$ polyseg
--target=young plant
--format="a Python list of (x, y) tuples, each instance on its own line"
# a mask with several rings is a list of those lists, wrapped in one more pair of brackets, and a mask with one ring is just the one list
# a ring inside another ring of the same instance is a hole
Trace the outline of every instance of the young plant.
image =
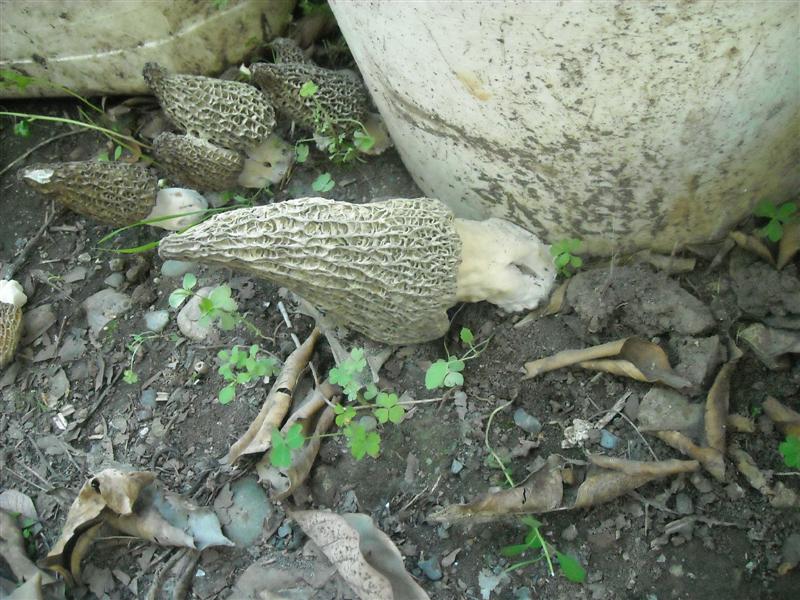
[(326, 172), (320, 175), (312, 182), (311, 186), (313, 190), (322, 193), (327, 192), (334, 188), (335, 182), (331, 177), (330, 173)]
[(797, 209), (797, 205), (793, 202), (787, 202), (778, 206), (769, 201), (762, 201), (755, 208), (754, 215), (769, 220), (765, 226), (757, 230), (759, 236), (766, 237), (773, 242), (777, 242), (781, 240), (783, 236), (783, 229), (788, 224), (794, 222)]
[(126, 384), (133, 385), (139, 382), (139, 377), (137, 373), (134, 369), (134, 365), (136, 357), (141, 347), (145, 342), (162, 337), (160, 334), (144, 332), (131, 335), (132, 341), (126, 345), (130, 355), (129, 364), (129, 368), (124, 371), (122, 379)]
[(463, 385), (464, 381), (463, 372), (467, 361), (478, 357), (489, 340), (474, 346), (474, 335), (469, 328), (463, 327), (460, 332), (460, 341), (468, 346), (468, 350), (461, 356), (451, 355), (445, 345), (446, 359), (439, 359), (430, 366), (426, 372), (425, 383), (427, 389), (432, 390), (443, 388), (451, 388)]
[(112, 155), (110, 157), (108, 151), (102, 151), (98, 156), (98, 160), (108, 162), (115, 161), (119, 160), (122, 154), (123, 150), (122, 146), (117, 144)]
[(582, 243), (580, 239), (567, 239), (554, 243), (550, 249), (551, 254), (554, 258), (555, 264), (560, 274), (567, 278), (571, 277), (575, 273), (572, 269), (576, 270), (583, 266), (583, 261), (581, 257), (575, 255)]
[(780, 444), (778, 449), (783, 458), (784, 463), (787, 467), (800, 469), (800, 437), (792, 435), (788, 435), (782, 443)]
[[(200, 298), (199, 305), (201, 316), (199, 322), (201, 326), (209, 326), (217, 319), (219, 328), (226, 331), (232, 330), (240, 318), (237, 312), (237, 307), (231, 296), (231, 288), (225, 284), (217, 287), (206, 296)], [(191, 273), (186, 273), (183, 278), (182, 287), (175, 290), (169, 296), (169, 305), (176, 310), (186, 299), (197, 294), (193, 290), (197, 283), (197, 277)]]
[(277, 360), (271, 357), (258, 357), (260, 349), (258, 345), (254, 344), (246, 351), (235, 346), (229, 351), (224, 349), (217, 354), (221, 364), (218, 371), (228, 384), (218, 392), (219, 403), (224, 405), (230, 403), (235, 397), (236, 386), (248, 383), (255, 379), (272, 376), (278, 373), (279, 369)]
[(523, 543), (502, 547), (500, 553), (507, 558), (520, 557), (524, 554), (538, 551), (538, 555), (515, 563), (505, 569), (506, 573), (535, 563), (545, 559), (550, 576), (555, 576), (552, 558), (554, 554), (562, 573), (569, 581), (580, 583), (586, 579), (586, 571), (575, 557), (561, 552), (545, 541), (540, 531), (542, 523), (530, 516), (522, 517), (522, 522), (529, 527)]

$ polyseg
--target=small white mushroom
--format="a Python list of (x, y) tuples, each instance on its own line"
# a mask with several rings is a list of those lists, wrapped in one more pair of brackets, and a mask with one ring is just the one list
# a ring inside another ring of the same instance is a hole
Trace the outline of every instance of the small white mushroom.
[(0, 280), (0, 369), (12, 361), (19, 341), (22, 327), (22, 308), (27, 301), (27, 297), (24, 293), (20, 284), (14, 280)]
[(157, 193), (155, 205), (147, 218), (148, 220), (161, 218), (173, 215), (184, 215), (178, 217), (152, 223), (153, 226), (162, 228), (171, 231), (178, 231), (195, 224), (202, 220), (205, 211), (208, 207), (208, 202), (202, 195), (193, 190), (181, 188), (163, 188)]
[(262, 188), (271, 184), (276, 184), (282, 181), (294, 161), (295, 154), (294, 147), (275, 134), (271, 135), (259, 145), (247, 150), (244, 167), (238, 177), (239, 185), (249, 188)]
[(162, 257), (214, 263), (246, 271), (292, 290), (339, 321), (377, 341), (393, 344), (424, 342), (442, 336), (449, 327), (447, 310), (459, 301), (489, 300), (510, 311), (531, 308), (547, 297), (555, 277), (555, 267), (545, 245), (523, 229), (495, 218), (484, 222), (455, 219), (451, 211), (439, 200), (425, 198), (392, 200), (362, 205), (317, 198), (305, 198), (219, 214), (182, 234), (169, 235), (160, 242), (159, 251)]

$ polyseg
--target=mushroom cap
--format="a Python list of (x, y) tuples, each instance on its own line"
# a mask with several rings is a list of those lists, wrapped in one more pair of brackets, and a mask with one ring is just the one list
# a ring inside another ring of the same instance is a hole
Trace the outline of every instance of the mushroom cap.
[(20, 338), (22, 326), (22, 309), (11, 303), (0, 302), (0, 368), (5, 367), (12, 360)]
[(461, 254), (461, 241), (454, 227), (452, 212), (440, 201), (426, 198), (403, 199), (360, 205), (319, 198), (303, 198), (265, 206), (237, 210), (219, 214), (183, 233), (168, 236), (160, 241), (159, 252), (163, 258), (178, 258), (218, 264), (250, 273), (292, 290), (353, 329), (375, 340), (392, 344), (418, 343), (442, 336), (449, 326), (446, 310), (456, 302), (456, 276)]
[[(363, 121), (368, 111), (369, 101), (367, 90), (356, 74), (350, 72), (328, 70), (309, 63), (274, 64), (270, 63), (255, 63), (250, 67), (254, 80), (261, 88), (268, 99), (279, 112), (304, 127), (312, 130), (318, 127), (314, 117), (320, 110), (335, 122), (345, 122), (349, 119), (356, 121)], [(311, 97), (300, 97), (300, 91), (303, 85), (312, 80), (318, 87), (317, 92)]]
[(75, 212), (113, 226), (124, 226), (146, 218), (155, 204), (157, 189), (157, 178), (142, 166), (120, 162), (98, 161), (71, 162), (34, 165), (18, 170), (18, 177), (36, 190), (55, 197), (59, 202)]
[(0, 280), (0, 303), (4, 303), (11, 304), (21, 309), (27, 302), (27, 298), (20, 283), (15, 280)]
[(310, 61), (296, 41), (290, 38), (279, 37), (273, 39), (269, 45), (273, 53), (273, 58), (275, 63), (287, 64), (292, 63), (310, 63)]
[(244, 156), (238, 152), (220, 147), (190, 135), (179, 135), (164, 131), (153, 141), (153, 152), (159, 164), (170, 178), (185, 186), (210, 191), (226, 191), (236, 186), (238, 176), (244, 167)]
[(232, 150), (242, 150), (258, 144), (270, 134), (275, 125), (275, 116), (273, 108), (259, 90), (248, 84), (199, 76), (170, 74), (156, 63), (145, 64), (143, 75), (169, 119), (191, 135)]

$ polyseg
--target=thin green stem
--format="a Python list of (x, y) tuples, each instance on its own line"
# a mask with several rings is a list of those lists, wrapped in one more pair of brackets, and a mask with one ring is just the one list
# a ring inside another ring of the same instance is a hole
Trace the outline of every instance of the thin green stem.
[(487, 423), (485, 434), (485, 446), (497, 463), (502, 471), (507, 481), (512, 488), (516, 485), (509, 472), (500, 458), (489, 443), (489, 433), (494, 416), (498, 413), (514, 402), (510, 401), (495, 409), (492, 413), (491, 413)]
[(538, 527), (534, 529), (536, 534), (537, 538), (541, 544), (542, 550), (548, 566), (549, 573), (552, 578), (555, 574), (547, 544), (543, 538)]
[(511, 572), (518, 569), (529, 565), (534, 564), (540, 561), (544, 558), (544, 553), (536, 559), (531, 559), (524, 561), (519, 562), (512, 565), (503, 570), (504, 573)]

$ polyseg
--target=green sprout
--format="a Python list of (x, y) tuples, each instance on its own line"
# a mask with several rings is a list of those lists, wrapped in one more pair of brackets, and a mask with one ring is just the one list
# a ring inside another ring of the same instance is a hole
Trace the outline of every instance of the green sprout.
[(276, 428), (272, 430), (271, 440), (270, 461), (272, 465), (278, 468), (287, 468), (291, 466), (291, 451), (303, 446), (305, 439), (302, 433), (302, 425), (298, 423), (294, 423), (287, 431), (285, 435)]
[(16, 122), (13, 129), (14, 135), (21, 137), (27, 138), (31, 135), (30, 126), (31, 120), (27, 119)]
[(779, 445), (778, 449), (783, 458), (784, 463), (787, 467), (800, 469), (800, 437), (793, 435), (787, 435), (784, 441)]
[(560, 274), (567, 278), (572, 276), (574, 272), (572, 269), (576, 270), (583, 266), (583, 261), (581, 257), (575, 255), (582, 243), (580, 239), (567, 239), (555, 243), (550, 247), (550, 252), (554, 259), (555, 264)]
[(545, 541), (540, 531), (542, 523), (530, 516), (522, 518), (522, 522), (529, 527), (523, 543), (503, 547), (500, 552), (504, 557), (511, 558), (539, 550), (538, 556), (517, 562), (506, 568), (505, 572), (513, 571), (535, 563), (545, 559), (550, 576), (555, 576), (552, 558), (554, 553), (561, 571), (566, 578), (572, 582), (581, 583), (586, 579), (586, 572), (577, 559), (572, 556), (559, 551)]
[(122, 379), (126, 384), (133, 385), (139, 382), (139, 377), (137, 373), (134, 369), (134, 365), (136, 357), (142, 345), (148, 341), (163, 337), (160, 334), (144, 332), (131, 335), (132, 341), (127, 344), (127, 348), (130, 354), (129, 367), (123, 373)]
[(320, 192), (324, 193), (329, 191), (334, 188), (335, 182), (331, 177), (330, 173), (326, 172), (320, 175), (312, 182), (311, 186), (314, 191)]
[(785, 226), (795, 221), (795, 214), (797, 210), (797, 205), (793, 202), (787, 202), (777, 206), (773, 203), (769, 201), (762, 201), (756, 207), (754, 211), (754, 215), (762, 218), (769, 219), (768, 223), (757, 231), (759, 236), (766, 237), (773, 242), (777, 242), (782, 239)]
[(248, 383), (258, 378), (271, 377), (279, 372), (277, 360), (271, 357), (258, 358), (260, 347), (255, 343), (246, 351), (235, 345), (230, 351), (222, 350), (217, 354), (221, 363), (218, 372), (228, 384), (218, 392), (218, 399), (221, 405), (225, 405), (231, 402), (235, 397), (236, 386)]
[(461, 356), (450, 355), (445, 346), (445, 351), (447, 355), (447, 359), (439, 359), (430, 365), (426, 372), (425, 379), (425, 385), (428, 390), (433, 390), (441, 388), (451, 388), (463, 385), (464, 381), (463, 371), (465, 367), (465, 362), (478, 357), (489, 340), (485, 341), (478, 345), (474, 345), (474, 335), (469, 328), (463, 327), (459, 335), (461, 342), (468, 346), (468, 350)]

